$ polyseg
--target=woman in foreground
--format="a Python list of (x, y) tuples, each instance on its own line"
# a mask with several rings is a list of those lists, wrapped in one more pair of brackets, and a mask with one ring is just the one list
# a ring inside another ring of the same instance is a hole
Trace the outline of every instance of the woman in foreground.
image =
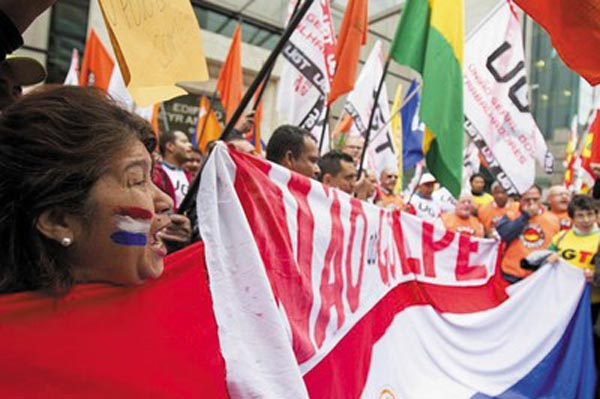
[(161, 275), (166, 249), (161, 237), (170, 223), (171, 199), (154, 185), (150, 176), (152, 166), (150, 153), (156, 144), (151, 125), (142, 119), (118, 107), (102, 93), (92, 88), (56, 87), (28, 95), (4, 111), (0, 118), (0, 239), (3, 249), (0, 253), (0, 293), (39, 290), (54, 294), (65, 294), (74, 283), (101, 282), (119, 285), (136, 285)]

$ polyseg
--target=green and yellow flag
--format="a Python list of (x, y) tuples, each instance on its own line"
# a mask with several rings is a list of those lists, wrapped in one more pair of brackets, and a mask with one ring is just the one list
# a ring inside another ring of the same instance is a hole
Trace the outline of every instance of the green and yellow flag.
[(408, 0), (395, 34), (389, 56), (398, 63), (409, 67), (422, 74), (423, 84), (420, 108), (420, 118), (426, 126), (423, 145), (427, 165), (432, 174), (457, 198), (461, 190), (463, 145), (463, 76), (462, 72), (464, 33), (463, 0)]

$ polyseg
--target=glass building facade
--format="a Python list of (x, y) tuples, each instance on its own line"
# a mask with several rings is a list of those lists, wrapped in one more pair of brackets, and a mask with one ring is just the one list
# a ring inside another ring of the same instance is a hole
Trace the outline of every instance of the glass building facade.
[(532, 23), (530, 27), (532, 36), (529, 62), (530, 66), (530, 82), (531, 91), (530, 104), (533, 115), (544, 137), (549, 141), (553, 140), (557, 130), (570, 128), (572, 118), (578, 112), (579, 86), (580, 78), (565, 65), (552, 46), (549, 37), (538, 24)]
[[(49, 83), (59, 83), (63, 82), (68, 70), (71, 59), (72, 50), (76, 47), (82, 55), (84, 49), (88, 26), (87, 27), (90, 0), (60, 0), (53, 7), (51, 17), (48, 51), (49, 57), (47, 63)], [(202, 29), (230, 37), (238, 23), (242, 23), (242, 41), (252, 45), (269, 49), (273, 49), (281, 35), (282, 29), (250, 17), (245, 16), (212, 3), (197, 1), (192, 1), (194, 11)]]

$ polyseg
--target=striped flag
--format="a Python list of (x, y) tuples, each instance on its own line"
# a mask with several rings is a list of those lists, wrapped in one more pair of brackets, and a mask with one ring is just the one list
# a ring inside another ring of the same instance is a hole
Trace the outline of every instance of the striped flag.
[(408, 0), (397, 29), (389, 55), (399, 64), (407, 66), (422, 74), (423, 84), (420, 111), (421, 120), (425, 123), (424, 147), (427, 165), (442, 186), (446, 187), (454, 196), (458, 196), (461, 189), (463, 145), (463, 76), (462, 72), (464, 35), (463, 0)]

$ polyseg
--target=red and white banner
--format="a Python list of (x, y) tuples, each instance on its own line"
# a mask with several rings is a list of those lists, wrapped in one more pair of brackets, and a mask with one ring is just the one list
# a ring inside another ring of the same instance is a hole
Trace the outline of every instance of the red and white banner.
[[(331, 16), (329, 0), (316, 0), (312, 5), (284, 47), (282, 54), (285, 60), (278, 85), (277, 104), (277, 110), (285, 122), (293, 125), (302, 127), (312, 132), (315, 138), (319, 139), (322, 133), (327, 99), (330, 90), (330, 86), (335, 69), (335, 33)], [(291, 2), (291, 9), (296, 2)]]
[(480, 143), (480, 150), (487, 159), (493, 159), (498, 163), (498, 168), (492, 168), (498, 180), (508, 193), (522, 193), (533, 185), (535, 177), (535, 160), (544, 167), (547, 173), (551, 173), (554, 160), (546, 145), (545, 141), (530, 112), (527, 96), (527, 81), (520, 23), (506, 1), (501, 1), (498, 5), (470, 35), (467, 39), (465, 47), (464, 83), (466, 131), (476, 143)]
[(347, 97), (344, 109), (353, 119), (350, 135), (366, 137), (370, 117), (372, 112), (375, 112), (372, 128), (367, 149), (366, 158), (367, 163), (365, 167), (370, 170), (374, 170), (378, 178), (384, 169), (398, 170), (398, 160), (392, 136), (391, 125), (387, 123), (390, 119), (389, 104), (387, 90), (384, 84), (377, 100), (377, 105), (373, 111), (374, 98), (383, 73), (384, 65), (383, 53), (380, 40), (376, 42), (363, 67), (353, 90)]
[[(580, 271), (566, 267), (549, 268), (515, 287), (508, 302), (504, 282), (498, 274), (499, 245), (497, 241), (477, 239), (438, 228), (409, 214), (379, 208), (263, 160), (226, 149), (221, 143), (212, 153), (203, 171), (197, 203), (200, 232), (205, 242), (208, 274), (231, 397), (470, 397), (481, 391), (493, 396), (507, 390), (540, 363), (559, 340), (576, 309), (584, 282)], [(533, 323), (539, 331), (527, 332)], [(571, 292), (557, 286), (567, 284)], [(529, 321), (524, 323), (524, 308)]]

